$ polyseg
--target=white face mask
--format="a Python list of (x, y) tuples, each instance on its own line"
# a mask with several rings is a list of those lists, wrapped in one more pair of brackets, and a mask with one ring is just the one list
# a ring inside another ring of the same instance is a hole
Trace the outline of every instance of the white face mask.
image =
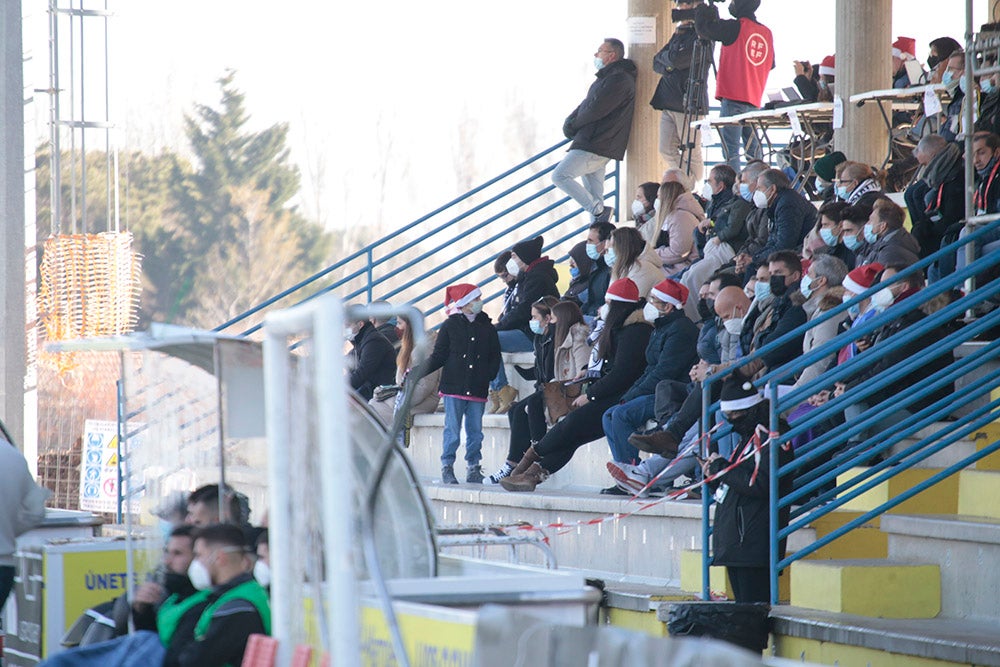
[(662, 316), (662, 313), (654, 306), (650, 303), (646, 303), (643, 310), (643, 315), (646, 321), (653, 322), (657, 319)]
[(271, 578), (271, 572), (268, 564), (262, 560), (257, 559), (253, 569), (253, 576), (261, 586), (266, 588), (270, 584)]
[(598, 315), (602, 320), (606, 320), (609, 312), (609, 304), (605, 303), (604, 305), (599, 308)]
[(711, 200), (715, 193), (714, 192), (712, 187), (710, 183), (706, 181), (703, 186), (702, 193), (703, 198), (707, 200)]
[(199, 590), (206, 590), (212, 587), (211, 575), (207, 566), (203, 564), (200, 560), (194, 559), (189, 566), (187, 574), (193, 586)]
[(889, 288), (884, 288), (871, 297), (871, 301), (874, 308), (879, 311), (883, 311), (893, 304), (894, 300), (894, 296)]
[(658, 213), (660, 209), (660, 200), (657, 198), (654, 202), (654, 210), (657, 214)]
[(732, 319), (725, 320), (723, 324), (726, 331), (732, 335), (739, 335), (742, 330), (743, 321), (742, 318), (734, 318)]
[(346, 340), (350, 341), (354, 341), (356, 334), (351, 326), (349, 326), (344, 328), (344, 336)]
[(505, 267), (508, 273), (513, 277), (517, 277), (520, 272), (520, 268), (516, 261), (512, 258), (506, 262)]
[(766, 209), (768, 206), (768, 200), (767, 196), (763, 191), (758, 189), (754, 191), (753, 196), (753, 203), (760, 209)]
[(633, 215), (637, 217), (641, 215), (645, 212), (645, 207), (642, 202), (635, 198), (632, 203), (631, 208)]

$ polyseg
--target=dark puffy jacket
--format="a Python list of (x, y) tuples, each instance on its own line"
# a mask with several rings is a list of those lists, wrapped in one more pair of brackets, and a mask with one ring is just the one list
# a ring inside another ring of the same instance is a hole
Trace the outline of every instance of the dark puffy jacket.
[(767, 242), (752, 258), (755, 265), (760, 265), (766, 262), (769, 255), (777, 250), (791, 250), (800, 251), (804, 240), (810, 230), (814, 227), (818, 217), (818, 212), (815, 206), (800, 194), (788, 188), (779, 190), (773, 203), (768, 207), (769, 227)]
[(641, 309), (634, 312), (626, 319), (623, 327), (612, 334), (611, 345), (601, 370), (602, 374), (601, 378), (590, 384), (586, 392), (591, 401), (603, 399), (618, 399), (629, 389), (645, 368), (644, 353), (652, 332), (652, 326), (644, 320)]
[(711, 235), (717, 236), (721, 241), (730, 245), (734, 252), (741, 248), (748, 238), (748, 232), (746, 224), (747, 216), (753, 210), (754, 206), (739, 196), (724, 190), (712, 198), (706, 211), (706, 216), (714, 221)]
[(672, 312), (655, 320), (649, 342), (645, 349), (645, 369), (642, 374), (622, 397), (623, 403), (641, 396), (654, 394), (657, 383), (663, 380), (687, 381), (690, 369), (697, 361), (697, 347), (698, 330), (695, 324), (685, 315), (683, 310), (673, 310)]
[[(667, 44), (653, 57), (653, 70), (662, 76), (649, 104), (656, 110), (686, 111), (684, 105), (697, 35), (692, 24), (684, 24), (679, 26)], [(703, 85), (695, 115), (701, 116), (708, 113), (708, 98), (707, 85)], [(708, 50), (709, 58), (705, 64), (707, 68), (711, 61), (711, 46)], [(703, 72), (701, 79), (705, 80), (707, 72)]]
[(555, 352), (554, 339), (555, 326), (551, 324), (544, 334), (538, 335), (532, 334), (534, 349), (535, 365), (529, 370), (518, 369), (523, 377), (534, 380), (536, 388), (540, 389), (543, 384), (554, 380), (554, 356)]
[(624, 156), (629, 139), (634, 108), (637, 68), (631, 60), (624, 59), (610, 63), (596, 73), (597, 79), (591, 86), (585, 99), (565, 120), (563, 128), (564, 135), (573, 141), (571, 148), (585, 151), (620, 161)]
[(581, 306), (581, 310), (584, 315), (593, 317), (597, 315), (599, 309), (605, 302), (606, 293), (610, 283), (611, 271), (605, 262), (602, 255), (599, 259), (594, 262), (588, 278), (588, 286), (587, 301)]
[(396, 364), (395, 363), (396, 353), (391, 342), (378, 332), (370, 322), (366, 322), (352, 342), (353, 349), (350, 355), (353, 368), (350, 374), (351, 387), (367, 400), (372, 398), (374, 388), (380, 385), (392, 385), (395, 381)]
[[(802, 306), (794, 303), (790, 297), (799, 290), (799, 282), (787, 286), (785, 294), (774, 299), (769, 306), (770, 310), (760, 323), (756, 321), (758, 313), (756, 305), (744, 320), (744, 325), (741, 335), (741, 349), (753, 352), (804, 324), (808, 318)], [(741, 373), (748, 376), (763, 368), (774, 369), (802, 355), (804, 333), (764, 355), (759, 361), (740, 368)]]
[(554, 267), (554, 262), (547, 257), (543, 257), (530, 264), (528, 268), (518, 275), (516, 292), (508, 308), (498, 321), (496, 328), (500, 331), (517, 329), (523, 331), (530, 340), (534, 335), (530, 330), (528, 323), (531, 318), (531, 306), (539, 299), (545, 296), (559, 296), (557, 285), (558, 275)]
[[(710, 482), (709, 487), (712, 492), (724, 484), (727, 488), (723, 502), (716, 504), (712, 533), (713, 564), (720, 566), (747, 567), (764, 567), (768, 565), (770, 549), (769, 474), (769, 443), (761, 449), (760, 463), (754, 478), (755, 460), (752, 456), (728, 472), (717, 482)], [(779, 492), (782, 496), (792, 491), (793, 475), (786, 475), (779, 480)], [(710, 466), (710, 473), (715, 474), (730, 464), (724, 459), (716, 459)], [(790, 507), (779, 509), (779, 527), (788, 526)], [(739, 434), (741, 444), (731, 458), (735, 461), (742, 446), (753, 433), (752, 428)], [(779, 449), (779, 465), (784, 465), (793, 459), (792, 452)], [(782, 540), (779, 545), (780, 557), (784, 558), (786, 541)], [(762, 415), (765, 424), (767, 415)], [(787, 430), (787, 424), (781, 430)]]
[(481, 313), (471, 322), (463, 312), (449, 316), (438, 331), (436, 342), (423, 374), (427, 375), (443, 367), (439, 388), (441, 394), (486, 399), (489, 383), (496, 375), (501, 363), (501, 352), (497, 333), (488, 315)]

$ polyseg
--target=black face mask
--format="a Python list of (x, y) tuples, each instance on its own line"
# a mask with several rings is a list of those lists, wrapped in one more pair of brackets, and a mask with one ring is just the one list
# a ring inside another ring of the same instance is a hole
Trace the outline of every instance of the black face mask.
[(182, 574), (171, 572), (166, 572), (163, 577), (163, 586), (169, 594), (189, 594), (195, 590), (190, 580), (186, 574)]
[(769, 281), (770, 289), (772, 294), (778, 297), (783, 296), (787, 290), (787, 286), (785, 276), (777, 275), (771, 275)]
[(697, 305), (698, 314), (704, 321), (714, 317), (714, 299), (699, 299)]
[(938, 56), (934, 55), (929, 55), (927, 61), (928, 68), (931, 70), (935, 69), (937, 65), (942, 61)]

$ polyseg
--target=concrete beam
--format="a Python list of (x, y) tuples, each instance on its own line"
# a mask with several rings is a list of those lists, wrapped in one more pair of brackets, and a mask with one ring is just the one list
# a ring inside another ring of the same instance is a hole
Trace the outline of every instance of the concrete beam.
[(862, 92), (891, 87), (892, 0), (837, 0), (836, 13), (836, 67), (835, 94), (844, 101), (844, 126), (835, 132), (834, 143), (837, 150), (841, 151), (851, 160), (877, 165), (884, 159), (888, 132), (876, 106), (871, 103), (860, 108), (847, 102), (850, 96)]
[(626, 159), (626, 171), (622, 195), (622, 209), (619, 213), (627, 219), (631, 217), (629, 206), (639, 184), (650, 180), (659, 181), (664, 169), (658, 150), (659, 142), (659, 113), (650, 106), (649, 102), (659, 81), (659, 76), (652, 69), (653, 56), (673, 35), (673, 24), (669, 15), (674, 3), (659, 0), (628, 0), (628, 14), (631, 26), (635, 25), (631, 20), (649, 18), (655, 20), (655, 43), (637, 43), (636, 38), (642, 33), (630, 28), (627, 43), (627, 57), (634, 61), (638, 69), (635, 109)]
[[(27, 272), (25, 243), (26, 211), (26, 173), (33, 169), (33, 161), (25, 158), (25, 109), (26, 99), (23, 71), (22, 0), (4, 0), (0, 5), (0, 222), (4, 241), (0, 248), (0, 314), (0, 415), (18, 444), (23, 444), (26, 355), (25, 277)], [(29, 464), (35, 468), (34, 457), (29, 454)]]

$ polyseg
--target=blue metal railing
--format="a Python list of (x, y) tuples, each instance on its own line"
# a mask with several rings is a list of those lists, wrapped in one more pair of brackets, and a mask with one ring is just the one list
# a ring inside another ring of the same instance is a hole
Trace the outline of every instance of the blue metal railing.
[[(1000, 359), (1000, 341), (986, 343), (971, 356), (941, 364), (904, 395), (869, 405), (864, 402), (907, 378), (910, 374), (1000, 325), (1000, 310), (993, 310), (980, 318), (945, 334), (914, 357), (899, 359), (853, 388), (821, 405), (779, 433), (780, 416), (796, 408), (810, 396), (858, 374), (911, 345), (920, 344), (964, 314), (1000, 298), (1000, 281), (993, 281), (925, 315), (847, 361), (826, 370), (807, 386), (779, 393), (781, 383), (790, 384), (801, 370), (836, 355), (837, 351), (954, 290), (960, 290), (966, 280), (1000, 264), (1000, 251), (994, 251), (781, 367), (770, 369), (753, 383), (770, 399), (770, 431), (774, 435), (769, 448), (771, 587), (772, 603), (778, 602), (778, 576), (788, 566), (1000, 448), (1000, 441), (990, 443), (917, 485), (784, 558), (779, 558), (779, 543), (798, 530), (1000, 418), (1000, 399), (991, 400), (991, 391), (1000, 386), (1000, 370), (981, 371), (982, 365)], [(847, 310), (888, 286), (904, 281), (940, 259), (1000, 229), (1000, 220), (980, 228), (885, 281), (762, 347), (722, 373), (707, 377), (702, 386), (702, 430), (706, 433), (714, 422), (719, 403), (712, 403), (712, 387), (734, 370), (762, 358), (832, 318), (843, 319)], [(797, 453), (792, 461), (779, 466), (779, 447), (839, 416), (850, 406), (858, 406), (859, 415), (829, 428), (809, 441), (808, 450)], [(890, 433), (867, 434), (886, 417), (931, 398), (963, 377), (967, 383), (921, 408), (910, 410), (893, 425)], [(703, 595), (709, 599), (710, 528), (710, 494), (703, 493)], [(838, 485), (838, 476), (877, 457), (883, 459)], [(920, 431), (954, 415), (960, 407), (970, 411), (921, 438)], [(778, 484), (794, 476), (793, 491), (781, 495)], [(779, 511), (790, 510), (789, 526), (779, 527)], [(969, 374), (979, 368), (979, 376), (970, 381)], [(904, 447), (900, 444), (909, 438), (917, 441)], [(973, 402), (984, 403), (969, 410)]]
[[(301, 303), (331, 291), (339, 291), (345, 301), (361, 298), (368, 302), (377, 299), (405, 301), (418, 307), (428, 316), (444, 308), (437, 296), (448, 285), (489, 267), (489, 276), (477, 283), (483, 287), (496, 280), (491, 267), (496, 255), (521, 240), (543, 234), (555, 233), (556, 240), (548, 239), (543, 251), (561, 251), (556, 260), (566, 258), (570, 240), (579, 241), (590, 222), (587, 215), (576, 225), (572, 221), (584, 211), (546, 180), (559, 161), (555, 152), (570, 142), (563, 140), (410, 223), (398, 231), (388, 234), (215, 328), (222, 332), (238, 325), (247, 326), (239, 335), (249, 335), (259, 330), (262, 324), (251, 324), (252, 319), (260, 320), (268, 308)], [(604, 179), (612, 183), (604, 198), (613, 201), (614, 210), (620, 210), (620, 164), (616, 161)], [(487, 299), (495, 298), (504, 292), (500, 290), (485, 295)], [(419, 233), (412, 239), (402, 238), (410, 230)]]

